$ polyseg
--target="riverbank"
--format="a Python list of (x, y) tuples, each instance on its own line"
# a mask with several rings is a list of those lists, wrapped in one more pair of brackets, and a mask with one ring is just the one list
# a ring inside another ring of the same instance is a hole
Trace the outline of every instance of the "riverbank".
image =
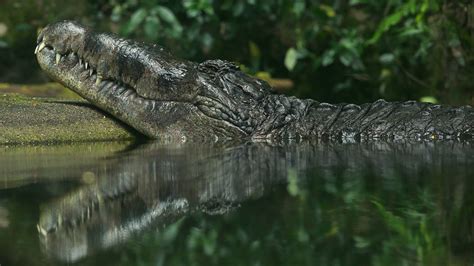
[(68, 142), (100, 141), (113, 140), (126, 140), (135, 138), (138, 134), (135, 131), (114, 118), (96, 108), (84, 100), (51, 98), (41, 97), (33, 97), (17, 94), (4, 93), (0, 95), (0, 145), (11, 144), (61, 143)]

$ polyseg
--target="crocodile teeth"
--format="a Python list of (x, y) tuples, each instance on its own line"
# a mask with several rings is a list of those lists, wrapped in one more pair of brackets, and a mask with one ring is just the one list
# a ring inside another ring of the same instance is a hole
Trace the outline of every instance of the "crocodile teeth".
[(59, 63), (61, 59), (61, 56), (58, 52), (56, 55), (56, 64), (60, 64)]
[(88, 69), (89, 65), (87, 61), (85, 64), (85, 69)]
[(93, 69), (90, 69), (89, 72), (89, 76), (92, 76), (93, 72)]
[(46, 46), (44, 42), (42, 42), (36, 47), (35, 51), (35, 55), (36, 54), (39, 52)]
[(42, 234), (44, 236), (48, 235), (47, 234), (46, 230), (45, 230), (37, 224), (37, 228), (38, 232)]
[(82, 58), (79, 58), (79, 63), (81, 67), (83, 64)]
[(96, 83), (94, 84), (99, 85), (102, 81), (102, 76), (98, 74), (97, 73)]

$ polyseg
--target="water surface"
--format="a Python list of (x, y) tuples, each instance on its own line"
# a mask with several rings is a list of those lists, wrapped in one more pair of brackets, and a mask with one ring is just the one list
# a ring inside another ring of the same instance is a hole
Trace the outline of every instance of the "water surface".
[(472, 144), (444, 142), (436, 143), (288, 143), (274, 144), (260, 143), (180, 144), (110, 142), (47, 146), (0, 146), (0, 265), (327, 265), (472, 265), (474, 261), (474, 156)]

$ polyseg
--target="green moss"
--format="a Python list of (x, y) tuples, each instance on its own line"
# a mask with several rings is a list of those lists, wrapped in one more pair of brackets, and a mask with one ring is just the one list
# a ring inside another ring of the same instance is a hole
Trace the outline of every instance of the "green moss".
[(54, 82), (39, 84), (20, 84), (0, 83), (0, 94), (14, 93), (34, 97), (49, 97), (65, 99), (81, 99), (81, 97), (71, 90), (58, 83)]
[(17, 94), (2, 94), (4, 95), (0, 95), (0, 104), (4, 104), (9, 105), (23, 103), (30, 101), (32, 104), (35, 100), (36, 99), (29, 97), (27, 97), (23, 95)]
[(133, 130), (84, 101), (66, 100), (62, 100), (50, 98), (35, 98), (13, 94), (0, 95), (0, 144), (27, 143), (50, 143), (73, 142), (134, 139), (137, 135)]

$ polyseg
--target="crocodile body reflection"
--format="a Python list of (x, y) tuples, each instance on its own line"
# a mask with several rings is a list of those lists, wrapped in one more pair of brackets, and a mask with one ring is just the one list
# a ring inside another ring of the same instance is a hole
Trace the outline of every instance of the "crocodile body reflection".
[[(43, 249), (49, 255), (63, 261), (74, 262), (96, 251), (122, 243), (133, 235), (146, 229), (155, 228), (174, 222), (184, 215), (198, 211), (213, 214), (223, 214), (233, 209), (242, 202), (259, 198), (270, 192), (276, 187), (287, 182), (289, 170), (302, 178), (298, 181), (304, 185), (305, 171), (312, 169), (324, 177), (332, 178), (334, 171), (344, 171), (347, 178), (357, 178), (368, 171), (381, 178), (392, 178), (397, 171), (404, 171), (403, 176), (416, 176), (427, 167), (429, 167), (443, 155), (443, 160), (439, 160), (439, 164), (448, 164), (460, 160), (474, 161), (471, 144), (447, 143), (401, 143), (395, 144), (379, 142), (367, 144), (351, 144), (311, 143), (270, 145), (263, 143), (242, 144), (237, 146), (219, 147), (201, 146), (194, 144), (166, 145), (162, 144), (148, 144), (127, 152), (116, 158), (112, 158), (101, 163), (93, 174), (88, 183), (61, 197), (42, 205), (38, 229)], [(467, 168), (459, 171), (471, 171)]]

